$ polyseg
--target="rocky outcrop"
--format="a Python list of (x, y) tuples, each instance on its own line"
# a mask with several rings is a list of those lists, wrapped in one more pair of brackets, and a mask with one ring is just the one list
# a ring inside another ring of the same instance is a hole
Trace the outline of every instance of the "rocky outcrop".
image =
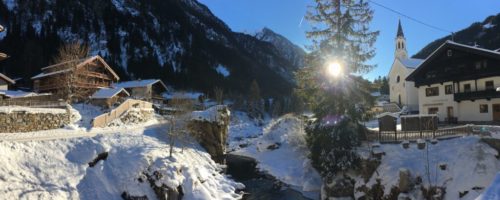
[(163, 174), (161, 172), (155, 171), (151, 174), (147, 173), (144, 173), (147, 179), (150, 184), (150, 186), (153, 190), (156, 196), (159, 200), (180, 200), (182, 199), (184, 195), (183, 190), (181, 185), (180, 185), (176, 188), (171, 188), (164, 184), (158, 185), (157, 182), (161, 179), (163, 178)]
[(16, 108), (12, 112), (9, 108), (7, 109), (0, 110), (0, 132), (5, 133), (24, 132), (28, 132), (46, 130), (54, 129), (63, 127), (64, 125), (68, 124), (68, 116), (67, 112), (63, 109), (30, 109), (32, 108), (20, 109)]
[(201, 146), (205, 148), (215, 162), (219, 163), (223, 163), (224, 161), (226, 150), (226, 144), (228, 133), (228, 129), (230, 118), (230, 113), (229, 109), (225, 106), (215, 106), (203, 111), (199, 111), (193, 112), (193, 116), (188, 124), (188, 128), (191, 134), (197, 139)]

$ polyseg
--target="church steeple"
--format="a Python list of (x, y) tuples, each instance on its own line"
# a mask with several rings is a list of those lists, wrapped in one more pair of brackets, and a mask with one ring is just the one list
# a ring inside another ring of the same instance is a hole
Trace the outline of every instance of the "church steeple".
[(396, 38), (396, 46), (395, 57), (397, 58), (404, 59), (408, 57), (407, 55), (406, 44), (406, 39), (405, 39), (401, 23), (400, 19), (398, 23), (398, 28)]

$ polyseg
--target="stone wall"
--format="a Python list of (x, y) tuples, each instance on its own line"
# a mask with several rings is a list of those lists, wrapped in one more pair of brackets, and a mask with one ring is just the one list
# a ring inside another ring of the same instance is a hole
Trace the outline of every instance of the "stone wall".
[(19, 110), (7, 112), (0, 112), (0, 133), (28, 132), (46, 130), (59, 128), (67, 124), (68, 119), (66, 111), (63, 109), (55, 109), (59, 112), (54, 112), (54, 109), (50, 112), (34, 112)]

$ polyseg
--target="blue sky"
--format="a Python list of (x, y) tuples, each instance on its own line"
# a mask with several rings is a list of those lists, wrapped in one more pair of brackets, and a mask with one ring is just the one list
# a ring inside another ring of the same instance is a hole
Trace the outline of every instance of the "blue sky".
[[(303, 46), (309, 43), (305, 33), (310, 25), (305, 21), (299, 26), (308, 6), (313, 4), (313, 0), (198, 0), (208, 6), (212, 12), (226, 23), (235, 31), (252, 33), (267, 27), (286, 37), (299, 46)], [(488, 16), (500, 13), (500, 1), (495, 0), (372, 0), (419, 20), (450, 31), (457, 31), (467, 27), (474, 22), (482, 21)], [(409, 55), (413, 55), (430, 42), (448, 34), (444, 32), (432, 29), (372, 4), (372, 8), (376, 11), (371, 26), (371, 30), (379, 30), (380, 34), (375, 45), (377, 54), (370, 62), (379, 66), (363, 76), (366, 78), (371, 79), (378, 76), (387, 74), (394, 59), (394, 41), (397, 29), (397, 20), (401, 19), (408, 47)]]

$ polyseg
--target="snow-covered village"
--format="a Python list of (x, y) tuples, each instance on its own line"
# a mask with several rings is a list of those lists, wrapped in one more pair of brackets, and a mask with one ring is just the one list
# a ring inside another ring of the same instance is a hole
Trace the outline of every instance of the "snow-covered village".
[(155, 200), (500, 200), (500, 9), (500, 2), (488, 0), (422, 0), (394, 1), (372, 0), (95, 0), (0, 0), (0, 199)]

